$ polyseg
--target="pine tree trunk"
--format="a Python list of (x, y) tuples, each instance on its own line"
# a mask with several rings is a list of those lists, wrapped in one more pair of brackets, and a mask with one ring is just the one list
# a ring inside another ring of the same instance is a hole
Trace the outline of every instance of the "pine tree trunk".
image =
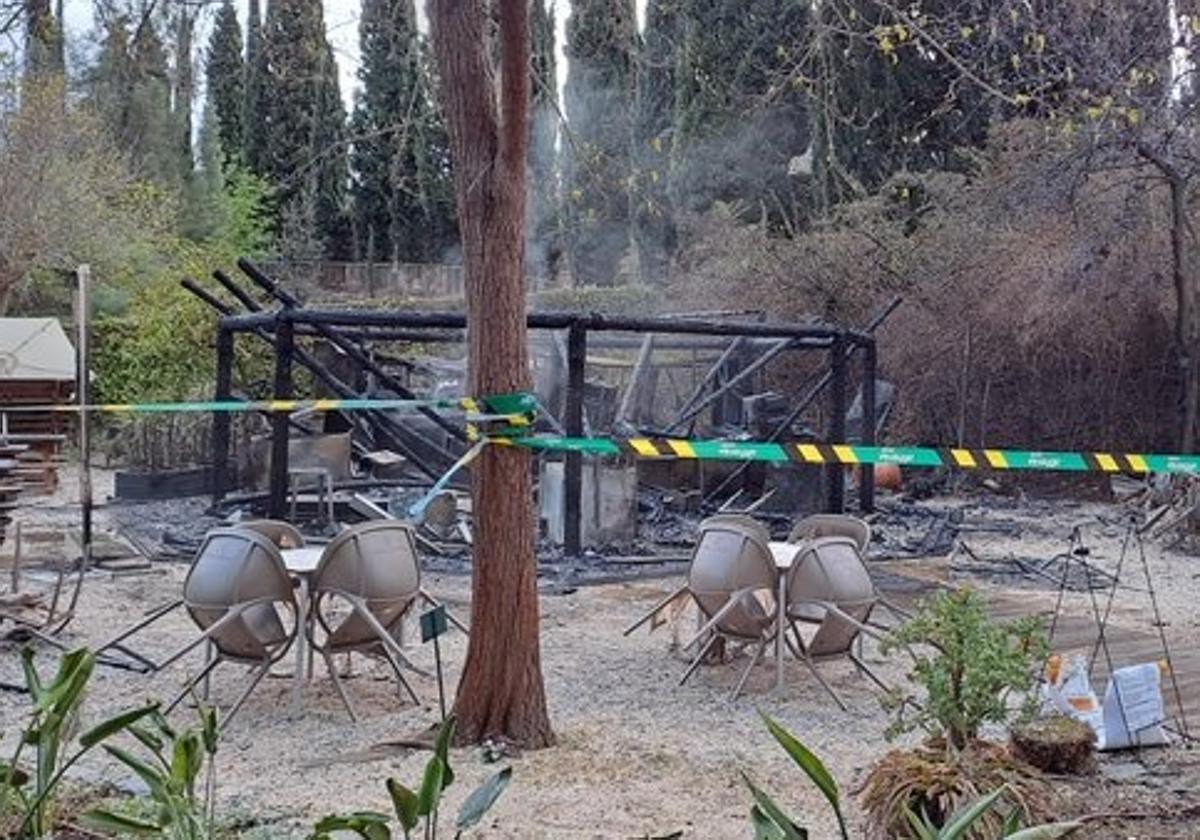
[[(452, 146), (467, 298), (469, 390), (472, 395), (501, 394), (530, 388), (524, 300), (524, 172), (528, 134), (530, 48), (527, 0), (503, 0), (499, 3), (502, 84), (497, 95), (494, 74), (488, 58), (488, 4), (483, 0), (430, 0), (434, 49), (441, 77), (443, 100)], [(488, 447), (471, 470), (475, 520), (470, 641), (455, 704), (460, 739), (467, 743), (495, 737), (530, 749), (553, 743), (540, 666), (539, 619), (534, 548), (535, 527), (529, 453), (514, 448)]]

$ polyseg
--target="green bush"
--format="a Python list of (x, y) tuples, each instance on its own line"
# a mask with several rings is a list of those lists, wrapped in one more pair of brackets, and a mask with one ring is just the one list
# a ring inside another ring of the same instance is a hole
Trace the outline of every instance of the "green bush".
[[(924, 698), (907, 691), (896, 688), (884, 701), (895, 717), (887, 733), (889, 737), (913, 730), (922, 730), (931, 736), (944, 736), (948, 744), (959, 751), (968, 747), (986, 722), (1007, 724), (1018, 718), (1029, 718), (1035, 709), (1037, 672), (1049, 649), (1041, 617), (1031, 617), (1004, 624), (990, 619), (980, 596), (966, 589), (940, 595), (924, 603), (917, 615), (884, 641), (880, 649), (886, 654), (902, 647), (910, 653), (914, 663), (908, 678), (923, 690)], [(1024, 704), (1015, 710), (1010, 702), (1014, 693), (1024, 695)]]

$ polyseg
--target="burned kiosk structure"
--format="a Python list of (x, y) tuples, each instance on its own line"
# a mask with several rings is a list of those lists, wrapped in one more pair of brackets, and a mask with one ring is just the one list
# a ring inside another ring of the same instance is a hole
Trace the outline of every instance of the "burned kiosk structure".
[[(564, 312), (531, 312), (527, 315), (537, 395), (542, 408), (537, 428), (571, 436), (725, 439), (874, 444), (887, 390), (877, 381), (874, 330), (894, 305), (862, 331), (827, 325), (776, 323), (742, 317), (624, 317)], [(467, 320), (462, 313), (309, 308), (252, 263), (242, 259), (238, 266), (257, 288), (254, 294), (220, 271), (213, 277), (239, 304), (229, 305), (190, 279), (183, 285), (220, 312), (217, 329), (216, 400), (241, 398), (233, 380), (235, 343), (248, 338), (271, 345), (275, 365), (268, 399), (289, 400), (297, 397), (296, 371), (308, 371), (316, 397), (395, 399), (460, 396), (463, 378), (461, 352)], [(676, 462), (666, 459), (640, 459), (626, 467), (625, 487), (651, 486), (685, 491), (689, 512), (755, 508), (774, 496), (796, 506), (795, 494), (776, 490), (800, 487), (808, 510), (843, 511), (846, 505), (846, 467), (838, 465), (766, 465), (737, 462)], [(403, 414), (372, 409), (325, 415), (324, 429), (341, 431), (352, 444), (354, 457), (373, 463), (384, 453), (394, 453), (409, 483), (432, 485), (468, 447), (462, 418), (429, 410)], [(562, 520), (549, 530), (568, 556), (578, 556), (587, 544), (604, 540), (588, 529), (584, 485), (590, 481), (589, 497), (600, 492), (600, 473), (585, 476), (585, 455), (569, 452), (542, 455), (542, 504), (545, 516), (550, 483)], [(270, 516), (286, 517), (297, 437), (312, 430), (286, 413), (268, 415), (265, 509)], [(229, 412), (213, 414), (213, 498), (218, 504), (240, 481)], [(768, 364), (793, 358), (803, 383), (789, 396), (761, 388)], [(874, 507), (873, 468), (864, 464), (857, 475), (858, 505), (865, 512)], [(447, 374), (421, 386), (413, 383), (413, 359), (426, 357)], [(816, 415), (821, 428), (802, 426), (801, 420)], [(621, 376), (602, 376), (605, 369), (620, 368)], [(764, 483), (767, 468), (777, 473)]]

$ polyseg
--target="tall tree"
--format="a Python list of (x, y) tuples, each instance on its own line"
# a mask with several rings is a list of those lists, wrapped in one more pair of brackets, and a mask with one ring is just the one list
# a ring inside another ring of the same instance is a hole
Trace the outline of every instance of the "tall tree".
[(209, 40), (205, 69), (208, 95), (207, 102), (212, 107), (212, 116), (223, 162), (227, 166), (241, 160), (243, 151), (243, 114), (245, 107), (246, 66), (242, 55), (243, 43), (241, 29), (232, 0), (225, 0), (217, 13), (213, 30)]
[(134, 25), (125, 15), (116, 15), (107, 22), (96, 65), (91, 72), (89, 83), (90, 102), (96, 108), (107, 131), (117, 147), (125, 150), (134, 171), (172, 190), (179, 189), (183, 180), (176, 116), (171, 107), (172, 91), (167, 52), (154, 19), (146, 17)]
[(56, 17), (51, 10), (50, 0), (24, 0), (24, 12), (26, 27), (24, 48), (25, 76), (27, 80), (62, 74), (64, 70), (62, 49), (61, 6)]
[(267, 149), (268, 142), (265, 122), (267, 103), (265, 96), (266, 59), (262, 41), (262, 21), (260, 0), (249, 0), (246, 46), (243, 114), (241, 119), (243, 160), (247, 167), (256, 174), (264, 176), (269, 172)]
[(697, 212), (716, 201), (741, 204), (745, 218), (759, 218), (765, 213), (775, 220), (793, 224), (795, 215), (788, 166), (809, 147), (809, 133), (802, 91), (783, 83), (781, 69), (798, 61), (806, 43), (810, 3), (805, 0), (682, 0), (682, 39), (677, 84), (677, 111), (672, 188), (680, 203)]
[(175, 58), (174, 87), (171, 103), (175, 126), (177, 148), (181, 174), (185, 182), (190, 178), (195, 167), (192, 146), (192, 114), (194, 94), (194, 73), (192, 52), (195, 27), (198, 11), (183, 3), (176, 9), (174, 49)]
[(358, 74), (362, 84), (351, 122), (355, 238), (360, 258), (417, 261), (439, 258), (454, 238), (452, 180), (444, 161), (446, 142), (433, 96), (430, 74), (412, 0), (365, 0), (360, 23), (360, 66)]
[(671, 198), (668, 190), (673, 133), (679, 20), (677, 0), (647, 0), (645, 27), (638, 52), (637, 75), (637, 93), (633, 137), (634, 172), (632, 198), (633, 207), (632, 230), (637, 249), (639, 280), (644, 283), (661, 283), (667, 277), (671, 255), (677, 245)]
[(559, 215), (557, 149), (559, 114), (554, 10), (543, 0), (532, 0), (530, 21), (532, 60), (530, 131), (528, 158), (528, 193), (526, 205), (527, 267), (530, 276), (541, 279), (554, 279), (561, 256), (561, 233)]
[[(529, 5), (523, 0), (496, 4), (499, 19), (500, 81), (498, 88), (489, 54), (490, 13), (488, 0), (430, 0), (432, 32), (453, 156), (466, 288), (469, 392), (486, 395), (528, 390), (530, 381), (525, 314), (523, 233), (530, 82)], [(476, 529), (472, 582), (472, 630), (455, 704), (461, 738), (468, 742), (497, 737), (529, 748), (553, 743), (541, 672), (530, 453), (515, 447), (487, 446), (471, 468)]]
[(348, 244), (345, 210), (346, 170), (344, 111), (338, 87), (336, 62), (326, 37), (320, 0), (273, 0), (268, 4), (262, 39), (262, 112), (256, 116), (263, 123), (263, 172), (275, 185), (281, 209), (300, 199), (304, 188), (312, 189), (313, 219), (327, 256), (342, 256)]
[(576, 284), (611, 284), (629, 247), (629, 211), (630, 149), (636, 29), (634, 0), (574, 0), (566, 31), (566, 53), (569, 59), (565, 104), (568, 132), (565, 163), (567, 238), (571, 270)]

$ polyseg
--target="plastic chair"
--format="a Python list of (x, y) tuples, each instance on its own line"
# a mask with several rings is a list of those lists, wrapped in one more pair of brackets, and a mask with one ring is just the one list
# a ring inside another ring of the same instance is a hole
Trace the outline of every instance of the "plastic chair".
[[(785, 615), (796, 645), (784, 635), (793, 653), (806, 664), (814, 676), (844, 711), (847, 706), (816, 669), (816, 662), (845, 657), (883, 689), (887, 688), (854, 651), (855, 643), (861, 643), (862, 634), (877, 636), (868, 626), (869, 616), (880, 600), (854, 539), (844, 536), (816, 537), (807, 542), (787, 573)], [(817, 631), (806, 644), (797, 626), (797, 621), (817, 624)]]
[[(740, 643), (758, 643), (753, 656), (737, 682), (731, 696), (736, 699), (768, 644), (775, 639), (776, 615), (774, 601), (778, 575), (768, 543), (769, 534), (761, 524), (746, 516), (726, 514), (713, 517), (702, 522), (689, 569), (687, 582), (625, 631), (626, 636), (651, 618), (672, 601), (687, 593), (696, 604), (706, 622), (691, 640), (682, 646), (685, 650), (702, 641), (702, 645), (680, 680), (681, 686), (690, 677), (719, 639)], [(772, 603), (764, 605), (758, 596), (765, 592)]]
[(302, 533), (294, 526), (288, 522), (280, 520), (263, 519), (237, 523), (234, 527), (253, 531), (265, 536), (279, 549), (289, 549), (300, 548), (305, 545), (305, 539)]
[[(258, 532), (242, 528), (216, 529), (207, 534), (185, 579), (183, 590), (183, 605), (201, 632), (200, 637), (166, 659), (160, 667), (165, 667), (206, 641), (210, 643), (213, 656), (167, 708), (168, 713), (222, 662), (229, 661), (253, 666), (251, 680), (223, 720), (222, 727), (227, 726), (253, 690), (270, 669), (288, 650), (296, 638), (299, 612), (291, 579), (275, 544)], [(286, 626), (278, 610), (279, 605), (291, 611), (293, 618), (291, 629)]]
[[(326, 547), (312, 580), (312, 620), (308, 629), (310, 645), (324, 657), (336, 689), (351, 718), (358, 720), (333, 662), (334, 653), (380, 653), (387, 659), (399, 681), (415, 704), (420, 702), (401, 670), (401, 663), (420, 673), (404, 656), (398, 641), (404, 616), (418, 598), (436, 607), (440, 603), (421, 587), (419, 562), (412, 528), (396, 521), (374, 521), (355, 526), (338, 535)], [(330, 608), (336, 600), (344, 602), (351, 608), (348, 614), (336, 616)], [(447, 618), (465, 633), (468, 627), (448, 612)], [(318, 625), (324, 631), (324, 639), (318, 643), (316, 632)]]
[(787, 542), (796, 543), (821, 537), (844, 536), (854, 540), (860, 553), (866, 555), (871, 539), (871, 530), (868, 523), (855, 517), (839, 514), (814, 514), (799, 520), (789, 534)]

